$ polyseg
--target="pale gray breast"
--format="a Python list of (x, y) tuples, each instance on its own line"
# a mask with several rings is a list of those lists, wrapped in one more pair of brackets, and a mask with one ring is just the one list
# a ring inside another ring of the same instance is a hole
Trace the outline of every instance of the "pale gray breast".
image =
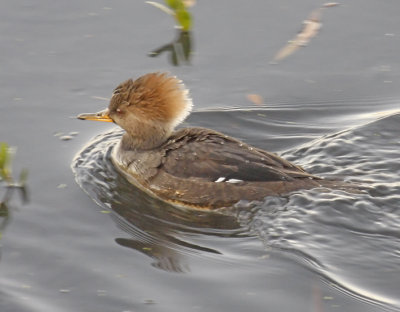
[(122, 149), (120, 143), (114, 147), (113, 154), (112, 153), (113, 162), (119, 166), (119, 168), (127, 173), (137, 176), (146, 181), (150, 180), (153, 177), (157, 174), (158, 167), (160, 166), (162, 158), (162, 153), (158, 150), (143, 151), (135, 150), (126, 150)]

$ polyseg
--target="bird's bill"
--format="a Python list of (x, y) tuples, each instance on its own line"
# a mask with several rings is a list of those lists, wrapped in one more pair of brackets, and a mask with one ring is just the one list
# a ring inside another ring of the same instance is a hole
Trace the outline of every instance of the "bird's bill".
[(96, 113), (84, 113), (77, 116), (78, 119), (85, 120), (90, 120), (108, 122), (113, 122), (109, 115), (109, 110), (107, 109), (104, 110)]

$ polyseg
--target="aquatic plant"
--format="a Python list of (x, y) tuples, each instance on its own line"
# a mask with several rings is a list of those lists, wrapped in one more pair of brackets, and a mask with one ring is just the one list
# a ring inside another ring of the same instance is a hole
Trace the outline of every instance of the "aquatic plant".
[[(19, 176), (18, 182), (15, 182), (12, 175), (12, 167), (11, 165), (12, 161), (12, 157), (14, 153), (14, 150), (8, 146), (8, 144), (4, 142), (0, 142), (0, 183), (5, 184), (8, 190), (17, 189), (21, 190), (22, 197), (25, 203), (27, 199), (26, 188), (26, 182), (28, 173), (26, 169), (22, 170)], [(1, 202), (5, 202), (8, 196), (7, 197), (7, 191)]]
[(166, 5), (157, 2), (149, 1), (145, 2), (149, 4), (160, 9), (164, 12), (174, 17), (178, 25), (176, 25), (184, 31), (189, 31), (192, 27), (192, 17), (190, 13), (187, 9), (189, 6), (193, 5), (194, 1), (174, 0), (165, 0)]
[(188, 8), (192, 6), (197, 2), (194, 0), (164, 0), (165, 4), (152, 1), (147, 1), (145, 2), (159, 9), (173, 17), (176, 21), (177, 35), (175, 39), (155, 49), (147, 54), (151, 57), (156, 57), (165, 52), (169, 55), (170, 62), (176, 67), (182, 63), (190, 63), (190, 59), (192, 55), (192, 44), (191, 31), (193, 22), (192, 21), (192, 17), (188, 9)]
[(183, 63), (189, 64), (192, 53), (192, 39), (191, 35), (192, 21), (192, 17), (188, 9), (195, 4), (195, 0), (165, 0), (166, 5), (157, 2), (149, 1), (145, 2), (160, 9), (164, 12), (174, 17), (177, 24), (177, 35), (174, 40), (155, 49), (148, 54), (151, 57), (156, 57), (165, 52), (169, 54), (170, 61), (175, 67)]
[(28, 201), (28, 198), (26, 184), (28, 173), (26, 169), (22, 170), (19, 176), (18, 182), (14, 181), (12, 173), (12, 157), (14, 153), (14, 150), (8, 146), (8, 144), (4, 142), (0, 142), (0, 186), (5, 187), (5, 191), (2, 199), (0, 202), (0, 218), (2, 218), (2, 222), (0, 224), (0, 239), (2, 231), (8, 223), (9, 217), (9, 206), (8, 204), (11, 198), (12, 194), (14, 190), (19, 190), (22, 200), (24, 203)]
[(163, 45), (147, 54), (151, 57), (156, 57), (165, 52), (169, 53), (170, 62), (175, 66), (177, 66), (183, 63), (189, 64), (192, 54), (192, 43), (191, 32), (186, 31), (178, 30), (176, 38), (173, 41)]

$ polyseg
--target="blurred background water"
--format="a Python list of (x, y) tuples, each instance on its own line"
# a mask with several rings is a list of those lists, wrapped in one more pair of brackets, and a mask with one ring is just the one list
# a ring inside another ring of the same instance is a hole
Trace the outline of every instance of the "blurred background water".
[[(169, 50), (150, 58), (148, 53), (177, 39), (174, 19), (142, 1), (72, 1), (61, 3), (46, 0), (35, 1), (4, 1), (0, 15), (0, 39), (2, 50), (0, 61), (0, 139), (17, 148), (14, 169), (28, 168), (29, 203), (24, 205), (16, 195), (9, 204), (11, 216), (1, 238), (0, 281), (0, 311), (294, 311), (400, 311), (399, 290), (400, 248), (399, 213), (400, 191), (399, 89), (400, 5), (398, 1), (354, 0), (325, 10), (321, 18), (322, 29), (309, 43), (276, 65), (270, 64), (277, 52), (301, 29), (301, 22), (324, 3), (317, 1), (235, 1), (197, 2), (191, 9), (194, 24), (191, 34), (192, 53), (189, 63), (174, 67)], [(281, 198), (272, 197), (256, 203), (241, 202), (220, 214), (182, 211), (149, 198), (132, 188), (113, 168), (109, 160), (110, 150), (122, 133), (113, 125), (83, 122), (70, 118), (80, 113), (100, 110), (108, 104), (107, 99), (118, 82), (152, 71), (168, 71), (184, 80), (194, 100), (195, 110), (183, 126), (206, 126), (227, 133), (256, 146), (278, 153), (318, 175), (362, 183), (369, 190), (362, 194), (319, 190), (299, 191)]]

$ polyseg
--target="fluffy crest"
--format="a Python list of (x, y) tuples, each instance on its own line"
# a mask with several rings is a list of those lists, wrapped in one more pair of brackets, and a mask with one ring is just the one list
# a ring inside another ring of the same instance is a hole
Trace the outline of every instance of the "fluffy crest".
[(185, 87), (182, 81), (165, 73), (149, 73), (135, 80), (130, 79), (122, 83), (114, 90), (109, 107), (110, 112), (117, 111), (125, 106), (138, 118), (144, 121), (152, 122), (167, 123), (173, 128), (184, 120), (188, 115), (192, 108), (192, 101), (189, 96), (189, 92)]

